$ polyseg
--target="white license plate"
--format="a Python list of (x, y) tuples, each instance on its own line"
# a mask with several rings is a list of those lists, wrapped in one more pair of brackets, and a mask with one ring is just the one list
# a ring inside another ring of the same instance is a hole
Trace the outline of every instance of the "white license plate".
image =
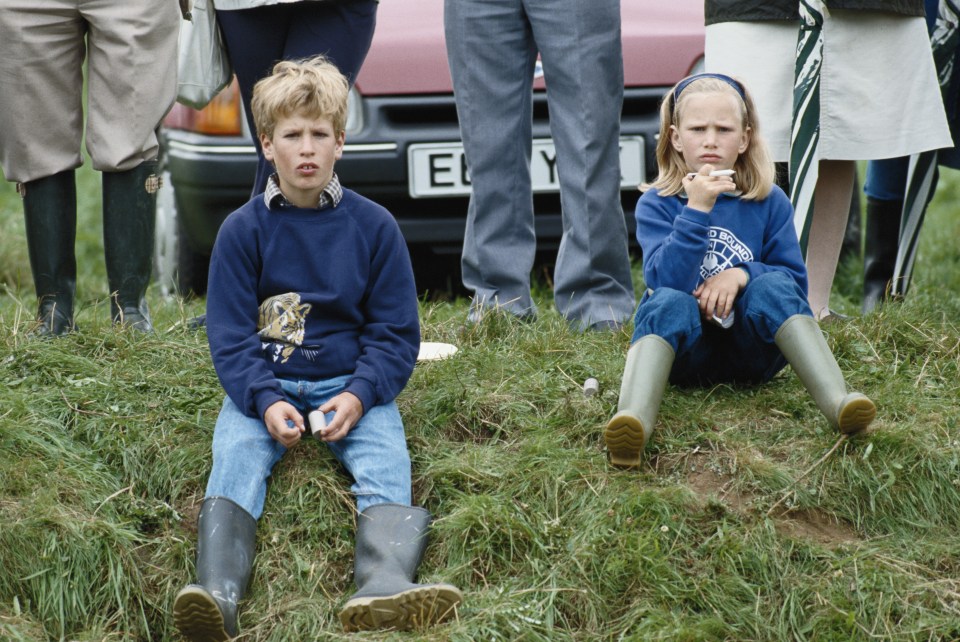
[[(416, 198), (470, 195), (471, 187), (462, 145), (458, 143), (410, 144), (408, 152), (409, 191), (411, 197)], [(558, 192), (560, 188), (556, 164), (556, 152), (551, 139), (535, 139), (532, 146), (531, 173), (533, 191), (537, 193)], [(634, 190), (645, 179), (644, 154), (644, 140), (642, 136), (622, 137), (620, 143), (621, 175), (621, 188)]]

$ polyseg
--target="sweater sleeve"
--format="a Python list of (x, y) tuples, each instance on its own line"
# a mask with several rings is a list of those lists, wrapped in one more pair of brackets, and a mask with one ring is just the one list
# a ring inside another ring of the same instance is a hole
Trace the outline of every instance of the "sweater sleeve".
[(637, 238), (643, 254), (643, 275), (647, 287), (653, 289), (665, 287), (692, 293), (700, 279), (700, 267), (708, 247), (709, 215), (685, 206), (678, 197), (660, 197), (655, 190), (649, 190), (639, 200), (636, 208)]
[(219, 230), (212, 253), (208, 281), (207, 314), (207, 331), (213, 364), (223, 387), (232, 401), (248, 416), (262, 418), (266, 409), (275, 402), (285, 399), (279, 383), (262, 356), (261, 344), (257, 329), (259, 306), (257, 287), (260, 268), (259, 238), (252, 217), (241, 217), (237, 211), (226, 220)]
[(359, 337), (360, 355), (354, 372), (344, 388), (359, 398), (365, 412), (375, 406), (390, 402), (399, 394), (411, 376), (419, 350), (420, 334), (417, 297), (412, 268), (405, 242), (394, 220), (390, 217), (378, 229), (378, 237), (374, 239), (371, 251), (370, 277), (363, 301), (364, 325)]
[(764, 236), (761, 253), (754, 261), (744, 262), (735, 266), (745, 269), (751, 279), (770, 271), (783, 271), (794, 279), (803, 291), (807, 292), (808, 280), (807, 273), (794, 224), (794, 210), (788, 198), (779, 188), (775, 188), (768, 198), (770, 211), (764, 232)]

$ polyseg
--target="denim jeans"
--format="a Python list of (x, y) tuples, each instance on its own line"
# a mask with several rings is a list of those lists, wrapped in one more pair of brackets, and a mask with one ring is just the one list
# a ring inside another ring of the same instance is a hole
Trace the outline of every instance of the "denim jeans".
[[(354, 479), (351, 488), (356, 497), (358, 513), (373, 505), (383, 503), (411, 504), (411, 467), (401, 418), (396, 404), (393, 402), (368, 409), (343, 439), (326, 444)], [(227, 396), (218, 417), (213, 438), (213, 467), (207, 484), (206, 497), (226, 497), (245, 509), (257, 520), (262, 515), (268, 479), (273, 468), (288, 450), (270, 435), (262, 419), (246, 416)], [(288, 400), (304, 416), (343, 390), (348, 378), (344, 376), (317, 382), (279, 380)], [(301, 441), (312, 441), (308, 428)]]
[(647, 295), (637, 308), (632, 342), (651, 334), (660, 336), (672, 345), (676, 356), (670, 375), (670, 383), (682, 385), (710, 385), (718, 383), (761, 383), (769, 380), (787, 364), (774, 340), (776, 332), (787, 319), (797, 314), (812, 315), (804, 292), (790, 276), (783, 272), (771, 271), (752, 279), (741, 292), (734, 305), (735, 323), (727, 330), (702, 319), (697, 301), (691, 294), (668, 288), (660, 288)]

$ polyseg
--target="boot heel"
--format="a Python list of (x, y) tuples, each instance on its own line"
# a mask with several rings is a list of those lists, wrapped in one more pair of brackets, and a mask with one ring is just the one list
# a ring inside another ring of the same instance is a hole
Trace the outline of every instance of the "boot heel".
[(230, 639), (225, 629), (223, 617), (215, 598), (198, 585), (189, 585), (180, 591), (176, 597), (173, 608), (174, 623), (176, 627), (184, 637), (193, 642), (224, 642)]
[(346, 632), (373, 630), (393, 630), (404, 631), (424, 628), (443, 622), (456, 614), (457, 607), (462, 601), (462, 592), (452, 585), (441, 584), (422, 586), (390, 596), (352, 599), (344, 607), (340, 614), (341, 622)]
[(615, 466), (623, 468), (634, 468), (640, 466), (640, 458), (646, 442), (646, 437), (644, 427), (639, 419), (625, 412), (619, 412), (608, 423), (604, 431), (604, 437), (608, 451), (610, 463)]
[(838, 411), (838, 428), (841, 433), (852, 435), (866, 429), (876, 416), (876, 408), (874, 403), (864, 395), (854, 392), (849, 394), (841, 401)]

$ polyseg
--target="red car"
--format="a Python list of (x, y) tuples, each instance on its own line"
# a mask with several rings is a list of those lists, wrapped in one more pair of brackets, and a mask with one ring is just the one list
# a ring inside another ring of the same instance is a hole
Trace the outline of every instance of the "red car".
[[(469, 190), (445, 48), (442, 7), (438, 0), (405, 0), (380, 4), (377, 29), (369, 55), (353, 89), (344, 153), (336, 168), (343, 184), (384, 205), (396, 216), (417, 265), (427, 253), (460, 255)], [(163, 132), (165, 179), (157, 210), (157, 278), (166, 290), (205, 292), (207, 260), (222, 219), (249, 198), (255, 170), (255, 153), (234, 85), (201, 112), (177, 105), (165, 120)], [(623, 207), (631, 231), (638, 184), (654, 173), (659, 100), (670, 85), (702, 66), (704, 39), (703, 0), (622, 0), (622, 27), (625, 79), (622, 132)], [(561, 233), (558, 185), (551, 168), (554, 151), (550, 139), (543, 77), (534, 80), (533, 170), (537, 232), (541, 248), (555, 247)]]

